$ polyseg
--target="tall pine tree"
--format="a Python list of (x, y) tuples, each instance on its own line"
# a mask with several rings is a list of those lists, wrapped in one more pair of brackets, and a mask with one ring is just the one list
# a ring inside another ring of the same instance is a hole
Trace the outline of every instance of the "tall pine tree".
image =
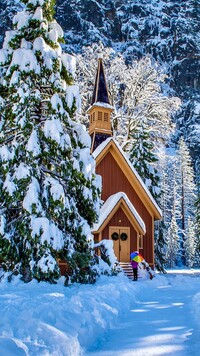
[(25, 9), (15, 15), (13, 21), (14, 29), (6, 33), (3, 47), (0, 51), (1, 70), (0, 74), (1, 118), (0, 151), (0, 211), (1, 215), (0, 226), (0, 259), (5, 270), (22, 275), (22, 279), (27, 282), (34, 278), (39, 281), (43, 280), (54, 282), (60, 275), (58, 261), (59, 257), (67, 261), (70, 272), (71, 280), (83, 283), (95, 281), (95, 272), (93, 266), (93, 243), (91, 231), (92, 224), (96, 221), (99, 204), (99, 195), (98, 180), (95, 174), (95, 163), (90, 154), (90, 139), (83, 126), (73, 121), (78, 99), (77, 86), (73, 85), (73, 76), (75, 68), (74, 58), (62, 52), (60, 44), (63, 40), (63, 32), (61, 28), (53, 18), (54, 12), (54, 0), (22, 0)]
[(173, 268), (177, 263), (177, 259), (179, 259), (179, 251), (180, 251), (179, 247), (180, 245), (178, 233), (178, 226), (176, 220), (175, 215), (173, 215), (172, 218), (168, 231), (167, 236), (167, 259), (168, 267)]
[[(198, 190), (197, 197), (195, 204), (197, 213), (196, 218), (196, 237), (197, 235), (196, 242), (196, 261), (195, 261), (198, 266), (199, 266), (200, 258), (200, 180), (197, 185)], [(200, 166), (198, 169), (199, 173), (200, 171)], [(199, 177), (199, 174), (198, 175)]]
[(184, 246), (185, 252), (186, 266), (190, 268), (195, 264), (195, 259), (196, 241), (196, 231), (195, 224), (191, 219), (189, 216), (188, 222), (188, 226), (186, 232), (187, 240), (186, 238)]
[[(163, 213), (163, 217), (162, 222), (158, 224), (158, 229), (156, 225), (155, 253), (155, 257), (156, 265), (160, 265), (162, 260), (162, 266), (168, 266), (173, 265), (172, 260), (173, 258), (174, 264), (177, 259), (177, 255), (172, 257), (173, 252), (172, 249), (172, 242), (175, 241), (175, 243), (179, 240), (178, 233), (179, 233), (178, 226), (175, 230), (175, 222), (172, 227), (172, 219), (177, 222), (181, 217), (180, 209), (181, 203), (181, 198), (178, 193), (178, 188), (176, 180), (177, 163), (177, 159), (174, 155), (174, 150), (168, 149), (164, 148), (159, 150), (159, 162), (160, 166), (159, 170), (162, 172), (161, 177), (161, 190), (162, 192), (160, 201), (160, 205)], [(173, 230), (173, 240), (170, 236)]]
[[(195, 201), (197, 197), (197, 192), (196, 185), (194, 179), (194, 171), (192, 165), (191, 159), (188, 148), (183, 138), (180, 138), (179, 142), (178, 153), (177, 179), (179, 196), (181, 196), (181, 217), (179, 225), (181, 232), (181, 246), (180, 246), (182, 253), (182, 264), (185, 265), (186, 263), (186, 251), (185, 247), (187, 244), (186, 242), (188, 238), (188, 233), (190, 233), (190, 239), (191, 237), (191, 225), (192, 227), (191, 220), (195, 225), (196, 221), (196, 216)], [(190, 229), (189, 226), (189, 220), (190, 222)], [(195, 238), (194, 241), (195, 244)]]
[(154, 150), (155, 148), (150, 137), (148, 126), (146, 122), (145, 117), (138, 122), (138, 123), (135, 129), (132, 133), (132, 137), (133, 143), (129, 158), (135, 168), (156, 200), (160, 197), (160, 186), (159, 188), (160, 181), (158, 173), (156, 166), (158, 160), (155, 155)]

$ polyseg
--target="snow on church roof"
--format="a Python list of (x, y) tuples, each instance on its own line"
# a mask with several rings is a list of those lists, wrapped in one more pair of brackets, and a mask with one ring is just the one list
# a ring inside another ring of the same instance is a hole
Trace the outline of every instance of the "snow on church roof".
[(96, 106), (105, 108), (113, 110), (115, 108), (113, 106), (107, 103), (101, 102), (97, 101), (99, 102), (96, 102), (90, 106), (87, 110), (88, 111), (93, 107), (95, 107)]
[(125, 202), (133, 215), (137, 221), (143, 231), (144, 235), (146, 232), (146, 227), (144, 222), (140, 216), (137, 212), (133, 205), (130, 201), (126, 194), (123, 192), (119, 192), (115, 194), (114, 194), (108, 198), (101, 208), (100, 211), (99, 215), (99, 219), (98, 223), (94, 224), (93, 229), (93, 231), (98, 231), (110, 213), (115, 207), (120, 200), (122, 198)]
[(96, 159), (99, 155), (110, 142), (111, 141), (113, 141), (116, 146), (127, 163), (135, 176), (140, 183), (144, 190), (148, 196), (152, 203), (155, 207), (160, 215), (161, 216), (162, 216), (162, 212), (151, 194), (146, 186), (137, 172), (127, 157), (125, 153), (122, 149), (118, 143), (113, 137), (109, 137), (98, 146), (93, 153), (93, 157)]

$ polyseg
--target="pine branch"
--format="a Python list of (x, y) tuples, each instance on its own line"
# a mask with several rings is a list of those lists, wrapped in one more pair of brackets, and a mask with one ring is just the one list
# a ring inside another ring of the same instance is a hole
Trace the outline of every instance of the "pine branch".
[(9, 227), (13, 225), (17, 222), (23, 219), (24, 219), (25, 215), (26, 214), (24, 214), (19, 216), (13, 220), (11, 220), (11, 221), (7, 223), (7, 227)]

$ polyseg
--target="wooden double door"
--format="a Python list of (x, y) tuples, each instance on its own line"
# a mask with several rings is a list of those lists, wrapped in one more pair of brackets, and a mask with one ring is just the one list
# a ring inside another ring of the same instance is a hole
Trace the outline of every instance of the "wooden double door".
[(114, 252), (116, 257), (119, 262), (129, 262), (130, 260), (130, 227), (119, 227), (111, 226), (113, 227), (109, 227), (109, 240), (110, 238), (113, 242), (113, 244)]

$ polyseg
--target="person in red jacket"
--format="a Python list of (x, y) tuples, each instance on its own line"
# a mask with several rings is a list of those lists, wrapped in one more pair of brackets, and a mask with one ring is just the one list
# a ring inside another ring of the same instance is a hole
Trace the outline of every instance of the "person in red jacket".
[(133, 280), (136, 281), (137, 281), (138, 275), (138, 262), (131, 260), (131, 264), (133, 269)]

